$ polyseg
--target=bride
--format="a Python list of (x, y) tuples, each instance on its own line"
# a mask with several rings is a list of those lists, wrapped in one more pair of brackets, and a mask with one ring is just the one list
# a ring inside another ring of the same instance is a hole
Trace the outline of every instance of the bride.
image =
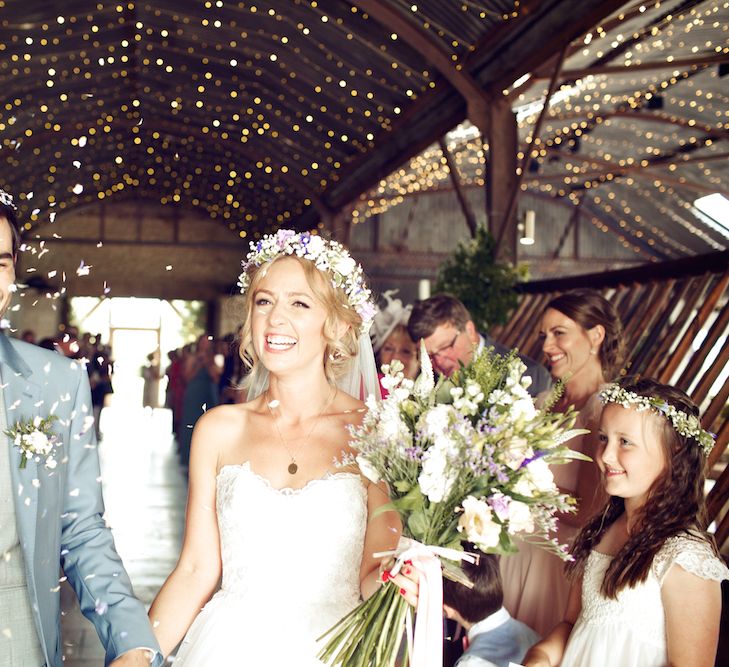
[(372, 554), (396, 547), (400, 528), (395, 512), (374, 513), (389, 500), (385, 487), (369, 483), (358, 471), (338, 469), (334, 463), (348, 452), (348, 427), (360, 424), (365, 405), (352, 395), (375, 390), (377, 376), (366, 330), (374, 313), (360, 268), (341, 245), (310, 234), (282, 230), (253, 244), (239, 282), (245, 295), (245, 317), (240, 353), (253, 362), (248, 403), (215, 407), (196, 424), (192, 439), (185, 537), (179, 560), (148, 612), (163, 653), (169, 654), (185, 635), (174, 663), (184, 666), (219, 665), (319, 665), (317, 638), (378, 587), (378, 561)]

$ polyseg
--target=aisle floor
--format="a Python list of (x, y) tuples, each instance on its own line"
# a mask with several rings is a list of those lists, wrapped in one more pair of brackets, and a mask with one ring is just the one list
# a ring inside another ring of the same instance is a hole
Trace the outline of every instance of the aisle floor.
[[(186, 478), (179, 466), (171, 433), (171, 413), (167, 410), (112, 407), (104, 409), (101, 420), (103, 438), (100, 444), (100, 453), (107, 523), (112, 527), (116, 545), (132, 581), (136, 595), (148, 606), (175, 564), (181, 547), (187, 486)], [(65, 664), (69, 667), (96, 667), (103, 665), (104, 653), (93, 626), (81, 613), (72, 590), (66, 583), (62, 589), (62, 627)]]

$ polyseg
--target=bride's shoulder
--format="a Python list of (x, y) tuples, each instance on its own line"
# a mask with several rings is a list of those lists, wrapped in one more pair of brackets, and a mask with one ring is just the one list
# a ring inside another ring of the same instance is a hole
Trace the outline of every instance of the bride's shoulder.
[(366, 411), (366, 406), (363, 402), (340, 390), (335, 399), (332, 412), (338, 416), (344, 423), (356, 425), (360, 423)]
[(196, 424), (196, 429), (211, 434), (220, 434), (232, 430), (238, 431), (245, 428), (250, 421), (252, 414), (257, 411), (254, 405), (255, 401), (250, 403), (238, 404), (223, 404), (206, 411)]

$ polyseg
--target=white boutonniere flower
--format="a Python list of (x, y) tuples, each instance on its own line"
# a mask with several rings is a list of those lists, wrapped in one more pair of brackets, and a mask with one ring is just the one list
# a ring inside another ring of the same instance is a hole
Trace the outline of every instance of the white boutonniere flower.
[(10, 438), (14, 446), (21, 451), (20, 469), (25, 469), (28, 460), (33, 460), (44, 463), (45, 467), (52, 470), (56, 468), (58, 462), (55, 457), (56, 451), (62, 444), (57, 435), (52, 432), (52, 424), (57, 418), (54, 414), (44, 418), (37, 416), (33, 420), (17, 421), (14, 426), (6, 430), (5, 434)]

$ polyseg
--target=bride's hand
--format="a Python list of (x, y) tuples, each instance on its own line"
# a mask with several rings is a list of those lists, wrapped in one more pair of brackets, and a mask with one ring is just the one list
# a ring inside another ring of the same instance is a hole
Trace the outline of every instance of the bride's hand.
[(390, 569), (393, 564), (391, 560), (381, 564), (381, 574), (380, 578), (383, 584), (389, 584), (397, 586), (400, 594), (412, 607), (417, 607), (418, 601), (420, 572), (412, 565), (411, 561), (405, 561), (397, 575), (392, 575)]

